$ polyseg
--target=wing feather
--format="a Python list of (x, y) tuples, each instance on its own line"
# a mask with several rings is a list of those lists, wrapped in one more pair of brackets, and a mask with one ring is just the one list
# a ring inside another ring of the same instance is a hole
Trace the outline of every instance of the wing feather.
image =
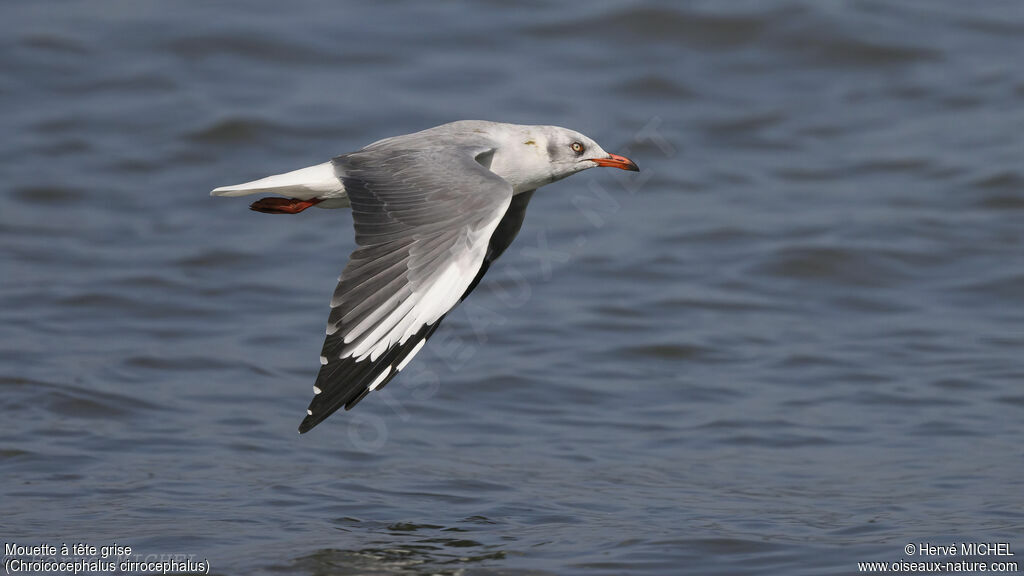
[(431, 146), (406, 139), (390, 139), (333, 161), (352, 206), (357, 248), (352, 254), (333, 296), (315, 394), (299, 430), (308, 431), (341, 407), (351, 408), (370, 392), (386, 385), (421, 347), (447, 314), (477, 281), (489, 254), (491, 238), (512, 202), (511, 185), (474, 160), (489, 151), (486, 141), (458, 148)]

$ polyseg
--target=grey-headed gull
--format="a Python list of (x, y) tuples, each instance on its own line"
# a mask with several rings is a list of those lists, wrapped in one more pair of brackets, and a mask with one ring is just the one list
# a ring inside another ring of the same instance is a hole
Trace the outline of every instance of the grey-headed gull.
[(325, 163), (237, 185), (216, 188), (211, 195), (232, 197), (254, 194), (277, 194), (252, 203), (250, 209), (271, 214), (296, 214), (314, 205), (323, 208), (352, 207), (356, 246), (334, 290), (313, 398), (299, 427), (300, 434), (311, 429), (340, 408), (350, 409), (369, 393), (384, 386), (405, 367), (439, 325), (444, 316), (474, 289), (493, 261), (510, 245), (521, 227), (528, 202), (537, 188), (598, 165), (638, 172), (637, 164), (625, 157), (605, 152), (597, 143), (576, 131), (554, 126), (533, 126), (470, 120), (441, 125), (420, 132), (384, 139)]

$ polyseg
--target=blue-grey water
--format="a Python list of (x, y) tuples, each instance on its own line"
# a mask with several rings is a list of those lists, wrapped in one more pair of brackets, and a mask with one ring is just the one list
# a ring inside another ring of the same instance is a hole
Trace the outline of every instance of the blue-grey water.
[[(1024, 552), (1024, 55), (1024, 6), (1018, 3), (824, 1), (659, 3), (167, 2), (124, 0), (105, 2), (5, 2), (0, 12), (0, 537), (5, 543), (129, 545), (137, 558), (182, 555), (207, 561), (218, 574), (855, 574), (858, 561), (936, 560), (905, 554), (906, 543), (1005, 542)], [(292, 217), (256, 214), (241, 200), (208, 197), (209, 189), (314, 164), (381, 138), (465, 118), (567, 126), (638, 162), (642, 173), (592, 170), (539, 191), (518, 240), (398, 380), (303, 436), (295, 432), (312, 394), (330, 295), (354, 242), (349, 212), (313, 209)]]

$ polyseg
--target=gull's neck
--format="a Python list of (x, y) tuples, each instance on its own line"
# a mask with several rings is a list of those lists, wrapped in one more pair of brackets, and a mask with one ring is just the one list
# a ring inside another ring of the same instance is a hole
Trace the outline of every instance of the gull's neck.
[(541, 131), (529, 126), (504, 125), (496, 129), (492, 135), (497, 145), (489, 166), (490, 170), (500, 176), (512, 185), (514, 194), (531, 191), (558, 179), (553, 173), (548, 150), (548, 139)]

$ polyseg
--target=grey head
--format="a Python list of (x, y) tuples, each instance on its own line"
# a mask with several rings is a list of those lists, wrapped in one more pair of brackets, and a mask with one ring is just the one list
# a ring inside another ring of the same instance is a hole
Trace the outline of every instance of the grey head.
[(485, 151), (477, 157), (479, 162), (512, 185), (515, 194), (533, 190), (581, 171), (598, 166), (614, 167), (632, 171), (639, 171), (635, 163), (625, 157), (608, 153), (597, 142), (577, 131), (556, 126), (511, 124), (478, 120), (463, 120), (435, 127), (421, 132), (375, 142), (366, 148), (414, 145), (419, 150), (433, 146), (478, 146)]

